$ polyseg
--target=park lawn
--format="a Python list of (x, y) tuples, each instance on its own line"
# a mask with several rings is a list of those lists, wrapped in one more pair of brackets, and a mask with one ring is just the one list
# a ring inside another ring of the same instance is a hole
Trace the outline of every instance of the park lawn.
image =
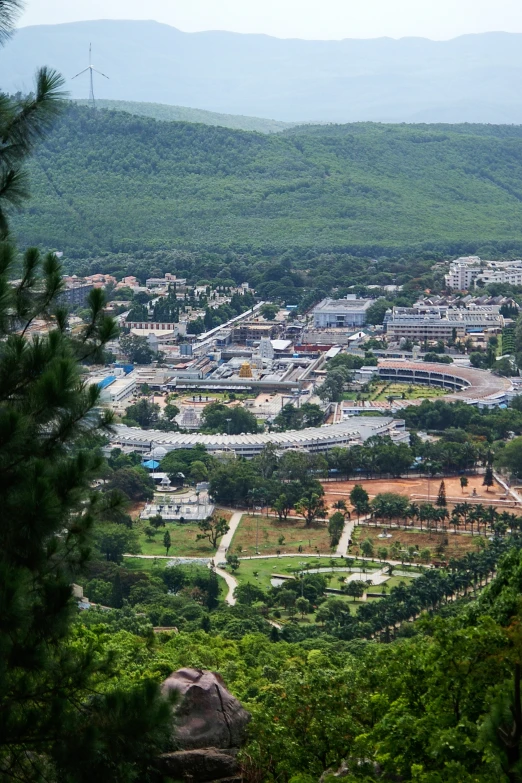
[[(168, 553), (168, 557), (198, 557), (209, 558), (213, 557), (216, 551), (210, 544), (208, 539), (197, 541), (196, 537), (200, 531), (197, 523), (191, 522), (183, 523), (172, 521), (165, 521), (165, 527), (159, 527), (156, 535), (152, 541), (148, 541), (144, 533), (145, 528), (149, 526), (148, 521), (138, 519), (135, 523), (135, 528), (139, 535), (139, 541), (141, 549), (141, 554), (150, 555), (167, 555), (163, 542), (164, 533), (168, 529), (171, 539), (171, 547)], [(225, 517), (229, 522), (232, 512), (221, 509), (216, 509), (216, 515)]]
[[(306, 571), (302, 564), (308, 564), (310, 569), (332, 567), (336, 568), (364, 566), (368, 569), (368, 578), (371, 577), (372, 564), (361, 561), (355, 561), (348, 558), (332, 558), (302, 555), (298, 557), (262, 558), (256, 559), (240, 558), (240, 567), (233, 574), (240, 584), (249, 582), (255, 584), (266, 590), (272, 586), (270, 582), (272, 575), (277, 574), (290, 576), (297, 574), (302, 570)], [(338, 586), (334, 581), (341, 572), (333, 572), (331, 583), (331, 587)], [(323, 576), (331, 576), (324, 572)], [(375, 563), (375, 568), (379, 567)]]
[[(370, 592), (375, 593), (383, 593), (387, 595), (393, 587), (396, 587), (402, 584), (403, 585), (408, 586), (415, 580), (410, 577), (396, 576), (392, 576), (386, 581), (388, 582), (378, 585), (372, 585), (369, 589)], [(386, 588), (383, 592), (383, 589), (386, 585)]]
[[(360, 553), (358, 544), (363, 540), (370, 539), (374, 548), (375, 557), (377, 561), (377, 549), (384, 547), (388, 550), (388, 559), (392, 559), (391, 548), (392, 543), (398, 540), (406, 550), (409, 546), (416, 546), (418, 551), (428, 548), (431, 553), (430, 562), (463, 557), (469, 552), (477, 552), (486, 541), (483, 536), (464, 534), (454, 534), (451, 529), (447, 531), (448, 543), (442, 556), (438, 556), (435, 551), (443, 536), (439, 533), (432, 533), (411, 529), (407, 530), (392, 528), (387, 531), (392, 534), (392, 539), (378, 539), (381, 528), (369, 527), (362, 524), (354, 528), (352, 538), (353, 543), (350, 549), (350, 554), (356, 555)], [(418, 563), (420, 558), (416, 558), (413, 562)]]
[[(300, 545), (302, 554), (326, 554), (330, 552), (330, 541), (325, 521), (315, 523), (307, 528), (303, 519), (289, 517), (286, 521), (280, 523), (278, 518), (261, 516), (255, 517), (244, 515), (234, 536), (231, 546), (231, 551), (243, 557), (256, 554), (256, 528), (258, 528), (258, 554), (277, 554), (278, 550), (281, 554), (299, 552)], [(284, 542), (280, 545), (279, 540), (280, 536), (284, 536)]]
[(160, 527), (153, 541), (148, 541), (143, 531), (148, 525), (146, 521), (141, 521), (134, 526), (139, 535), (139, 541), (142, 555), (159, 555), (163, 556), (167, 554), (162, 542), (166, 530), (170, 532), (171, 546), (168, 553), (168, 557), (196, 557), (209, 558), (213, 556), (216, 550), (211, 546), (208, 540), (196, 541), (196, 536), (200, 532), (197, 523), (166, 522), (164, 527)]
[(145, 559), (131, 556), (127, 557), (125, 556), (122, 561), (121, 565), (132, 571), (151, 571), (155, 567), (158, 562), (164, 565), (166, 561), (156, 561), (153, 559)]

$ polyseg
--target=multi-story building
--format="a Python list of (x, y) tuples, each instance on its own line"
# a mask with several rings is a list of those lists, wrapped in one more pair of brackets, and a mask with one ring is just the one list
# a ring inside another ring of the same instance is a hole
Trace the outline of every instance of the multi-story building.
[(516, 260), (508, 262), (489, 262), (487, 268), (477, 277), (476, 284), (480, 281), (484, 285), (495, 283), (515, 285), (522, 285), (522, 260)]
[(418, 343), (442, 340), (446, 341), (452, 338), (463, 339), (471, 332), (484, 331), (495, 333), (501, 330), (504, 325), (504, 319), (499, 310), (499, 306), (475, 306), (468, 309), (464, 308), (436, 307), (429, 306), (407, 307), (396, 307), (387, 311), (384, 321), (384, 325), (388, 338), (392, 342), (398, 342), (402, 339), (408, 339)]
[(476, 280), (484, 270), (481, 260), (478, 256), (470, 256), (468, 257), (461, 257), (457, 259), (450, 264), (449, 272), (445, 276), (445, 283), (447, 288), (458, 290), (468, 290), (474, 286)]
[(346, 298), (337, 300), (329, 298), (323, 300), (313, 309), (314, 325), (315, 328), (349, 328), (363, 326), (366, 322), (366, 314), (368, 309), (375, 300), (367, 299), (359, 299), (354, 295), (348, 295)]
[(278, 336), (282, 329), (282, 324), (279, 322), (244, 320), (242, 320), (233, 325), (232, 330), (232, 338), (234, 342), (242, 344), (247, 344), (251, 342), (261, 341), (262, 338), (274, 339)]
[(502, 261), (482, 261), (477, 255), (458, 259), (450, 263), (449, 271), (445, 276), (446, 287), (456, 290), (468, 290), (474, 287), (497, 283), (515, 285), (522, 285), (522, 260)]
[(73, 305), (77, 305), (84, 304), (90, 292), (93, 290), (94, 286), (92, 282), (88, 282), (80, 278), (73, 277), (69, 278), (65, 277), (65, 288), (59, 295), (59, 301), (64, 304)]

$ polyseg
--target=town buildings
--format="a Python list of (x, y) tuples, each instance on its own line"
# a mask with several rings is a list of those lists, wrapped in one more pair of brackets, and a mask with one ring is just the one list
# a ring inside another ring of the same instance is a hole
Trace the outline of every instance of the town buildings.
[(475, 287), (483, 287), (494, 283), (514, 285), (522, 285), (522, 260), (502, 261), (488, 261), (482, 260), (477, 256), (459, 258), (450, 263), (449, 270), (445, 275), (445, 284), (447, 288), (454, 290), (469, 290)]

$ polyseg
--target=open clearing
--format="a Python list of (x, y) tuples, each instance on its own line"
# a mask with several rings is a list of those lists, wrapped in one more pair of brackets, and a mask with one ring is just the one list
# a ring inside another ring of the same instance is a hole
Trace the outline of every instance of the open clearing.
[[(166, 530), (170, 532), (171, 547), (167, 555), (172, 556), (212, 558), (216, 551), (210, 544), (209, 539), (197, 541), (196, 536), (200, 531), (196, 522), (184, 523), (165, 521), (165, 527), (159, 527), (153, 540), (148, 541), (143, 530), (149, 527), (148, 521), (140, 520), (135, 522), (135, 529), (139, 534), (139, 540), (141, 548), (141, 554), (148, 555), (166, 555), (166, 551), (163, 545), (163, 538)], [(216, 514), (229, 520), (231, 516), (230, 512), (217, 509)]]
[[(293, 557), (241, 559), (239, 569), (233, 573), (239, 583), (249, 582), (257, 584), (264, 589), (268, 589), (271, 585), (270, 581), (273, 574), (294, 575), (302, 571), (306, 573), (319, 568), (326, 569), (323, 573), (331, 587), (337, 587), (337, 579), (344, 574), (345, 578), (350, 574), (349, 569), (365, 569), (366, 578), (371, 579), (371, 573), (383, 568), (381, 564), (351, 559), (338, 558), (297, 556)], [(342, 569), (347, 569), (343, 572), (333, 569)]]
[[(437, 477), (430, 480), (426, 477), (419, 477), (391, 479), (367, 479), (362, 477), (348, 481), (328, 482), (323, 483), (327, 501), (330, 507), (339, 499), (345, 499), (349, 504), (349, 493), (356, 484), (361, 484), (368, 493), (370, 499), (383, 492), (392, 492), (402, 494), (417, 502), (436, 502), (441, 481), (441, 477)], [(487, 493), (483, 483), (483, 475), (468, 475), (468, 485), (462, 492), (459, 476), (444, 477), (447, 502), (449, 507), (465, 501), (486, 504), (496, 504), (505, 506), (506, 502), (501, 503), (501, 498), (505, 496), (503, 488), (495, 483)], [(474, 488), (477, 496), (472, 496)]]
[[(244, 515), (234, 536), (230, 549), (234, 553), (243, 557), (256, 554), (256, 535), (257, 537), (259, 554), (270, 554), (298, 552), (301, 545), (303, 554), (326, 553), (330, 552), (330, 544), (327, 529), (327, 521), (318, 522), (312, 526), (306, 527), (303, 519), (290, 517), (284, 522), (279, 522), (278, 517), (252, 516)], [(284, 538), (283, 543), (279, 543), (282, 536)]]

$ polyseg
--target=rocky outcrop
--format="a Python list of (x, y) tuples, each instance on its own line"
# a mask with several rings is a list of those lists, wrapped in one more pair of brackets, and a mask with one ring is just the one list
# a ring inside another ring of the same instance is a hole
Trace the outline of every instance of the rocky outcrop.
[(205, 748), (167, 753), (163, 754), (158, 761), (157, 766), (161, 773), (176, 780), (190, 779), (202, 783), (227, 780), (241, 780), (239, 766), (234, 756), (215, 748)]
[(251, 717), (236, 698), (227, 690), (221, 677), (213, 672), (187, 668), (173, 673), (162, 683), (162, 692), (167, 695), (173, 691), (180, 697), (176, 707), (176, 723), (173, 741), (175, 750), (162, 755), (158, 761), (158, 769), (164, 774), (177, 779), (189, 779), (195, 783), (209, 783), (213, 781), (241, 780), (239, 765), (236, 760), (237, 753), (245, 739), (247, 725)]

